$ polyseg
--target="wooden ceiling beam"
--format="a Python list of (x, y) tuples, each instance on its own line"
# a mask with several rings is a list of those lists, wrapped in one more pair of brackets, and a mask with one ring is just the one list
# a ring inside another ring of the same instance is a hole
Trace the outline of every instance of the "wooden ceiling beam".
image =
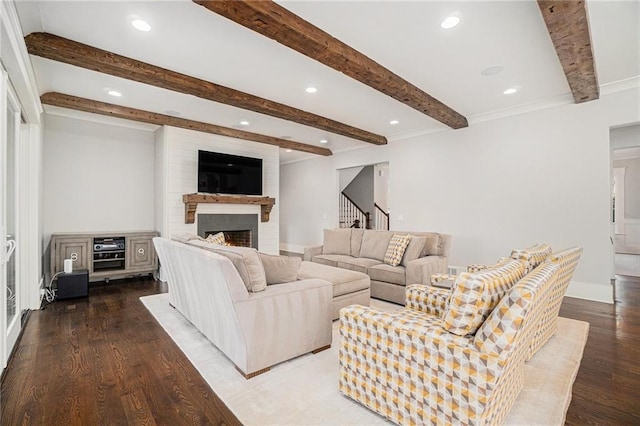
[(247, 28), (259, 33), (324, 64), (429, 116), (455, 129), (468, 127), (467, 118), (371, 59), (281, 6), (271, 1), (219, 0), (192, 0), (196, 3)]
[(251, 141), (277, 146), (288, 149), (326, 156), (333, 155), (329, 149), (297, 142), (235, 129), (187, 119), (161, 114), (74, 96), (55, 92), (47, 92), (40, 97), (43, 104), (125, 119), (157, 125), (165, 125)]
[(575, 103), (580, 103), (599, 99), (599, 88), (593, 54), (586, 5), (584, 1), (570, 0), (538, 0), (538, 4), (550, 36), (572, 92)]
[(385, 137), (305, 111), (190, 76), (156, 66), (54, 35), (40, 32), (27, 35), (25, 41), (30, 54), (92, 70), (122, 78), (229, 105), (298, 123), (373, 144), (382, 145), (388, 143)]

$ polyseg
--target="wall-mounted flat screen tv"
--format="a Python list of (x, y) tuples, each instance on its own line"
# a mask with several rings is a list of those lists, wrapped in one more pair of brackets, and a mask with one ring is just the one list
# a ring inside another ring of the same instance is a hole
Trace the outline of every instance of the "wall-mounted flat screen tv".
[(262, 195), (262, 159), (199, 150), (198, 155), (198, 192), (204, 193), (223, 194)]

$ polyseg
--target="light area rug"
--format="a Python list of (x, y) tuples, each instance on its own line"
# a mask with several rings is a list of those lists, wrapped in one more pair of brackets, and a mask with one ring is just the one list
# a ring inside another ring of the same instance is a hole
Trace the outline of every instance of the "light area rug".
[[(315, 354), (308, 354), (277, 365), (267, 372), (248, 380), (239, 374), (230, 360), (175, 309), (168, 304), (168, 294), (141, 297), (143, 303), (191, 362), (214, 391), (244, 425), (368, 425), (389, 424), (388, 421), (341, 394), (338, 390), (338, 321), (333, 322), (333, 340), (331, 349)], [(560, 317), (558, 332), (535, 356), (526, 366), (525, 385), (504, 424), (510, 425), (562, 425), (571, 399), (571, 391), (581, 360), (588, 333), (588, 323)], [(398, 309), (398, 305), (372, 299), (372, 306), (388, 311)]]

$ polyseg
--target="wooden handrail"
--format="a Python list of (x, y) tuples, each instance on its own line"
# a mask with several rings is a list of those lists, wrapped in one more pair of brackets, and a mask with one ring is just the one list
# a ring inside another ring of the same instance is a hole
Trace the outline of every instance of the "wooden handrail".
[(385, 212), (378, 204), (374, 202), (374, 207), (381, 213), (387, 217), (387, 220), (389, 217), (389, 213)]

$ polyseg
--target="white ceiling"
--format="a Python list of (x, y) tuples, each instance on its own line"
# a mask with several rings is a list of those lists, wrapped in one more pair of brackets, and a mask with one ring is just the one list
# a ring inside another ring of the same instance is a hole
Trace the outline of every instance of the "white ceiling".
[[(350, 78), (269, 39), (217, 15), (190, 1), (16, 1), (24, 34), (43, 31), (279, 102), (385, 136), (391, 141), (406, 135), (445, 129), (444, 125)], [(285, 1), (280, 4), (386, 67), (467, 117), (473, 126), (474, 119), (492, 113), (567, 98), (570, 91), (536, 1), (483, 1), (438, 1)], [(264, 115), (32, 56), (40, 93), (55, 91), (161, 113), (180, 111), (180, 117), (236, 128), (242, 119), (251, 123), (242, 129), (277, 137), (289, 136), (295, 141), (327, 147), (335, 152), (366, 146), (367, 143)], [(640, 73), (640, 2), (592, 1), (587, 2), (598, 78), (601, 86), (638, 77)], [(441, 20), (454, 12), (461, 18), (461, 24), (450, 30), (439, 28)], [(145, 19), (153, 28), (147, 33), (137, 31), (129, 23), (135, 17)], [(281, 151), (281, 163), (311, 156), (311, 154)], [(480, 74), (482, 70), (497, 63), (504, 66), (503, 73), (487, 77)], [(501, 93), (511, 86), (520, 86), (518, 93), (508, 96)], [(106, 88), (123, 92), (121, 99), (108, 96)], [(318, 87), (318, 93), (308, 95), (304, 90), (309, 84)], [(61, 109), (46, 106), (45, 111), (59, 113)], [(328, 145), (320, 145), (319, 139), (329, 139)], [(398, 125), (389, 125), (391, 119), (400, 120)]]

